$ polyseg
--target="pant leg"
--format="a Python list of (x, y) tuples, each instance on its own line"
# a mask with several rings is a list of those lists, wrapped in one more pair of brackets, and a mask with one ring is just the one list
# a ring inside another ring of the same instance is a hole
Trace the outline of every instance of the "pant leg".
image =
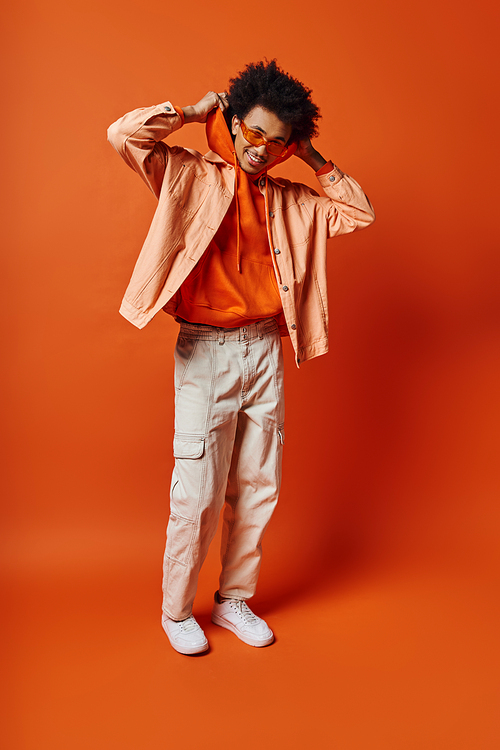
[(235, 443), (227, 486), (221, 553), (222, 568), (219, 589), (223, 597), (246, 599), (254, 595), (261, 564), (262, 539), (276, 505), (280, 489), (284, 426), (283, 358), (280, 335), (277, 330), (272, 328), (260, 337), (251, 340), (248, 345), (247, 363), (248, 387), (243, 396), (243, 402), (238, 418)]
[(163, 570), (163, 611), (173, 619), (180, 620), (191, 615), (200, 570), (217, 527), (218, 520), (224, 500), (237, 423), (237, 416), (241, 403), (241, 368), (238, 348), (220, 345), (217, 339), (197, 338), (195, 334), (186, 335), (181, 328), (175, 352), (175, 426), (174, 447), (175, 465), (172, 478), (170, 510)]

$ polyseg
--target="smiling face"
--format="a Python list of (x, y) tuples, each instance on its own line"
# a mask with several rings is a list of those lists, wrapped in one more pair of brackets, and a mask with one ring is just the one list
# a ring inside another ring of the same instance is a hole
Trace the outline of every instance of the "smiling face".
[[(278, 157), (268, 153), (265, 142), (258, 146), (252, 145), (244, 138), (241, 127), (241, 122), (238, 117), (234, 116), (232, 122), (232, 132), (235, 137), (234, 145), (238, 161), (242, 169), (249, 174), (256, 174), (272, 164)], [(244, 117), (244, 122), (247, 127), (258, 132), (269, 141), (276, 141), (284, 147), (287, 143), (292, 131), (292, 126), (284, 123), (277, 116), (260, 106), (256, 106)]]

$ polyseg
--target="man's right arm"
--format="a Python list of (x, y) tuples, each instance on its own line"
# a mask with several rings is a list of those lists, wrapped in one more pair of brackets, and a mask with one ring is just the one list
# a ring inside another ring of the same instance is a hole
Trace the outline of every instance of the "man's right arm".
[(155, 195), (159, 197), (168, 156), (167, 146), (161, 141), (183, 125), (183, 115), (182, 110), (176, 109), (169, 101), (157, 106), (137, 109), (125, 115), (110, 126), (108, 130), (108, 139), (118, 153), (130, 167), (139, 174)]
[(225, 95), (210, 91), (196, 104), (180, 109), (168, 101), (158, 106), (137, 109), (125, 115), (110, 126), (108, 130), (108, 139), (115, 149), (128, 165), (141, 176), (158, 199), (168, 158), (168, 148), (162, 141), (185, 123), (196, 122), (205, 122), (209, 112), (217, 106), (224, 110), (227, 105)]

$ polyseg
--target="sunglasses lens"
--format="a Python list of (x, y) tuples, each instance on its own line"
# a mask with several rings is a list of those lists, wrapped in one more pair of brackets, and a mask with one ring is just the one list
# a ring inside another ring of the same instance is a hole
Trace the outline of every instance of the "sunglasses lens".
[(279, 156), (283, 154), (286, 149), (285, 147), (278, 143), (274, 143), (272, 142), (267, 144), (267, 151), (272, 155)]
[(261, 135), (257, 131), (246, 128), (242, 128), (244, 136), (247, 141), (253, 145), (257, 147), (261, 145), (264, 141)]

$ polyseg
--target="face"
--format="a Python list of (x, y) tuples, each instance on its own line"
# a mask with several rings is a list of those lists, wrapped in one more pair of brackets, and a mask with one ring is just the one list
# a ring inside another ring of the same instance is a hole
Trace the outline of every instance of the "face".
[[(232, 122), (232, 132), (235, 137), (235, 150), (238, 161), (242, 169), (249, 174), (256, 174), (272, 164), (278, 157), (268, 153), (265, 142), (257, 147), (249, 143), (243, 136), (241, 128), (241, 123), (238, 117), (234, 116)], [(284, 123), (274, 114), (259, 106), (255, 106), (244, 118), (244, 122), (247, 127), (257, 131), (268, 140), (276, 141), (285, 146), (292, 132), (292, 126)]]

